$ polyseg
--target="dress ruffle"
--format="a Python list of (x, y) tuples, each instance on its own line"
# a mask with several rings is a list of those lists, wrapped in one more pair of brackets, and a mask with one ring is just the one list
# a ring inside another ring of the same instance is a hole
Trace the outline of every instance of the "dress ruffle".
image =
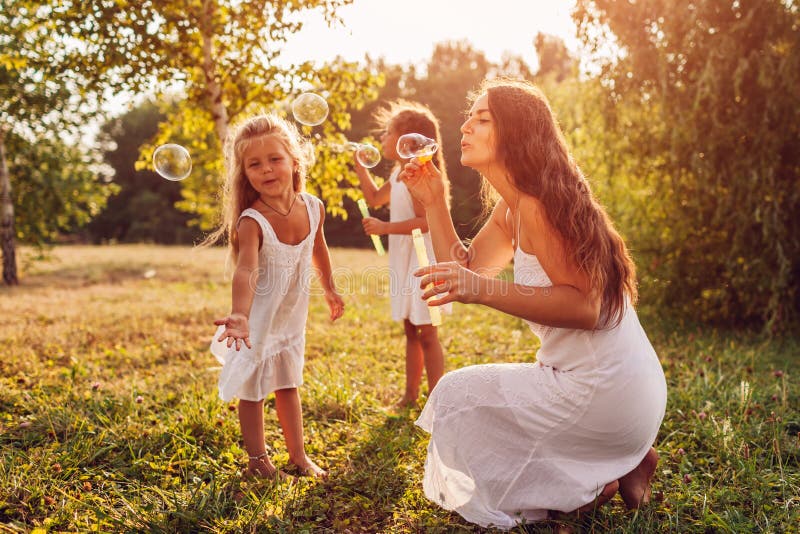
[(255, 346), (250, 350), (244, 345), (238, 352), (234, 346), (228, 348), (225, 343), (216, 341), (224, 331), (224, 327), (220, 326), (215, 334), (210, 347), (211, 352), (223, 366), (219, 380), (219, 397), (226, 402), (237, 396), (241, 400), (260, 401), (275, 390), (302, 386), (302, 370), (304, 363), (304, 336), (288, 339), (279, 344), (271, 343), (266, 348)]

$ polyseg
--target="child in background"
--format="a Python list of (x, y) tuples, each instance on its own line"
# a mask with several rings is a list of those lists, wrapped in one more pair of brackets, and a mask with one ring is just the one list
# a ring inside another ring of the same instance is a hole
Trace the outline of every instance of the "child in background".
[[(373, 208), (389, 203), (390, 221), (384, 221), (371, 217), (363, 218), (364, 231), (369, 235), (389, 235), (390, 288), (392, 317), (394, 321), (403, 321), (406, 340), (406, 381), (404, 394), (398, 404), (400, 408), (414, 405), (418, 398), (423, 366), (427, 372), (428, 393), (432, 391), (444, 371), (444, 358), (436, 327), (431, 325), (431, 318), (427, 305), (422, 299), (418, 281), (411, 275), (418, 266), (411, 235), (412, 228), (421, 228), (429, 258), (433, 261), (434, 255), (424, 210), (410, 195), (405, 185), (396, 180), (404, 162), (397, 152), (396, 147), (399, 136), (409, 133), (418, 133), (434, 140), (442, 147), (438, 121), (427, 107), (413, 102), (398, 100), (379, 110), (374, 118), (383, 132), (381, 138), (384, 158), (395, 162), (390, 178), (379, 188), (367, 170), (355, 160), (355, 167), (366, 202)], [(433, 164), (446, 176), (444, 160), (441, 149), (433, 156)]]
[(289, 453), (289, 461), (304, 475), (323, 477), (327, 474), (305, 454), (302, 413), (298, 388), (303, 382), (305, 327), (308, 312), (310, 271), (312, 263), (318, 271), (332, 321), (342, 316), (344, 305), (333, 284), (329, 251), (323, 233), (324, 207), (319, 199), (303, 191), (306, 173), (313, 161), (313, 151), (293, 126), (275, 115), (261, 115), (251, 118), (231, 134), (226, 149), (227, 178), (224, 192), (225, 212), (222, 226), (204, 242), (210, 243), (227, 234), (231, 256), (236, 265), (232, 283), (232, 309), (228, 316), (214, 321), (219, 326), (210, 350), (224, 364), (219, 381), (219, 395), (225, 401), (239, 397), (238, 413), (244, 444), (249, 456), (248, 475), (260, 477), (287, 476), (274, 466), (267, 453), (264, 440), (264, 399), (274, 391), (276, 410)]

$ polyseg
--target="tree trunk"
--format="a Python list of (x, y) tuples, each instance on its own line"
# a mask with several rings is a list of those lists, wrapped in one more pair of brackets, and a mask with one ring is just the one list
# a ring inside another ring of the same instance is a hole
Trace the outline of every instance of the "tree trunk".
[(205, 89), (212, 117), (220, 143), (224, 147), (227, 136), (229, 119), (226, 107), (222, 101), (222, 88), (217, 77), (217, 69), (213, 54), (213, 38), (212, 25), (216, 2), (206, 0), (204, 4), (203, 19), (201, 24), (203, 60), (202, 65), (205, 81)]
[(11, 186), (5, 154), (5, 132), (0, 127), (0, 245), (2, 249), (3, 267), (3, 279), (6, 285), (18, 285), (15, 248), (14, 209), (11, 194)]

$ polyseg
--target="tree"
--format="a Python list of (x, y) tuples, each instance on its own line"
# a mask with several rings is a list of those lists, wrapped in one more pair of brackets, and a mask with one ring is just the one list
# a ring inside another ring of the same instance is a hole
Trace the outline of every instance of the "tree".
[(3, 281), (8, 285), (18, 284), (16, 261), (14, 221), (14, 210), (11, 198), (12, 193), (5, 146), (6, 128), (0, 128), (0, 236), (3, 260)]
[(534, 45), (536, 49), (539, 62), (539, 68), (536, 74), (537, 79), (552, 78), (557, 82), (561, 82), (575, 74), (578, 66), (578, 62), (570, 53), (563, 40), (557, 37), (542, 33), (538, 33), (534, 41)]
[(164, 117), (153, 102), (146, 101), (123, 115), (105, 123), (101, 129), (100, 134), (103, 144), (108, 147), (104, 152), (104, 160), (114, 170), (113, 183), (119, 185), (119, 193), (109, 198), (106, 209), (91, 221), (88, 228), (91, 239), (96, 242), (110, 241), (137, 242), (145, 241), (168, 244), (189, 243), (200, 237), (197, 229), (188, 228), (187, 223), (191, 216), (175, 208), (175, 203), (181, 199), (181, 187), (179, 183), (162, 179), (152, 170), (135, 170), (135, 163), (139, 157), (139, 147), (153, 136)]
[(40, 246), (54, 241), (61, 235), (72, 234), (84, 227), (105, 207), (108, 196), (119, 190), (115, 184), (103, 184), (98, 177), (96, 156), (88, 154), (80, 147), (51, 136), (38, 137), (32, 142), (20, 136), (12, 135), (7, 138), (7, 145), (15, 156), (10, 160), (9, 173), (15, 177), (16, 186), (13, 191), (12, 202), (18, 209), (16, 219), (16, 235), (23, 242)]
[(800, 93), (796, 90), (800, 82), (800, 20), (797, 5), (779, 0), (752, 2), (702, 0), (615, 2), (608, 0), (579, 0), (575, 14), (583, 40), (595, 49), (605, 44), (604, 36), (612, 38), (620, 53), (604, 64), (601, 76), (616, 115), (619, 110), (651, 124), (636, 131), (640, 136), (629, 148), (640, 164), (632, 171), (648, 178), (652, 198), (662, 205), (647, 222), (653, 247), (649, 262), (653, 277), (663, 280), (661, 299), (689, 317), (733, 323), (758, 322), (775, 331), (797, 319), (800, 306), (800, 238), (793, 230), (800, 207)]
[[(21, 238), (29, 243), (40, 245), (54, 237), (58, 231), (84, 224), (91, 215), (100, 210), (106, 198), (93, 190), (96, 179), (90, 167), (96, 162), (90, 154), (63, 141), (67, 137), (77, 138), (76, 127), (83, 122), (77, 114), (87, 93), (76, 81), (73, 71), (58, 66), (70, 61), (70, 53), (59, 47), (46, 20), (40, 17), (38, 1), (6, 0), (0, 13), (0, 242), (3, 258), (3, 281), (10, 286), (18, 283), (16, 260), (16, 239)], [(12, 189), (12, 176), (16, 185)]]
[[(184, 182), (180, 207), (197, 215), (201, 227), (210, 228), (217, 220), (216, 195), (222, 171), (221, 148), (227, 137), (231, 123), (257, 111), (274, 109), (286, 114), (289, 102), (304, 87), (324, 94), (332, 110), (328, 121), (314, 131), (321, 142), (323, 137), (341, 140), (337, 133), (349, 127), (348, 106), (357, 108), (373, 97), (381, 76), (358, 71), (353, 64), (338, 61), (322, 66), (306, 62), (297, 65), (281, 66), (278, 61), (282, 46), (290, 35), (301, 28), (300, 14), (313, 10), (322, 13), (329, 23), (336, 21), (335, 11), (352, 0), (261, 1), (249, 2), (206, 0), (193, 0), (186, 2), (90, 2), (64, 1), (46, 13), (53, 22), (59, 35), (80, 39), (83, 57), (73, 66), (87, 79), (100, 86), (139, 92), (151, 89), (153, 82), (165, 116), (155, 137), (142, 150), (138, 168), (148, 166), (154, 147), (167, 141), (185, 144), (193, 155), (194, 175)], [(319, 163), (309, 177), (308, 189), (324, 198), (331, 213), (343, 213), (342, 197), (353, 192), (337, 187), (343, 173), (345, 156), (332, 149), (332, 145), (318, 142)], [(166, 98), (170, 86), (180, 85), (178, 98)]]

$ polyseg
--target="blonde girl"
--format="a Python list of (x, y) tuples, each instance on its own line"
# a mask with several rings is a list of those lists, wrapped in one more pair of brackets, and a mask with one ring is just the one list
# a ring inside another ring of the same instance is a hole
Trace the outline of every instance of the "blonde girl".
[(313, 152), (294, 126), (276, 115), (260, 115), (249, 119), (232, 132), (226, 147), (227, 179), (224, 192), (225, 208), (223, 224), (206, 242), (227, 236), (231, 257), (236, 264), (232, 284), (232, 305), (230, 314), (215, 321), (218, 328), (210, 350), (224, 364), (219, 381), (219, 395), (225, 401), (239, 397), (238, 412), (244, 444), (249, 456), (248, 474), (261, 477), (285, 476), (271, 461), (264, 443), (264, 399), (274, 391), (276, 410), (289, 454), (289, 461), (302, 475), (325, 476), (326, 472), (307, 456), (304, 447), (302, 410), (298, 387), (303, 384), (304, 347), (312, 265), (319, 277), (332, 320), (339, 319), (345, 307), (334, 285), (329, 252), (323, 232), (324, 207), (319, 199), (303, 191), (306, 173), (313, 160)]

